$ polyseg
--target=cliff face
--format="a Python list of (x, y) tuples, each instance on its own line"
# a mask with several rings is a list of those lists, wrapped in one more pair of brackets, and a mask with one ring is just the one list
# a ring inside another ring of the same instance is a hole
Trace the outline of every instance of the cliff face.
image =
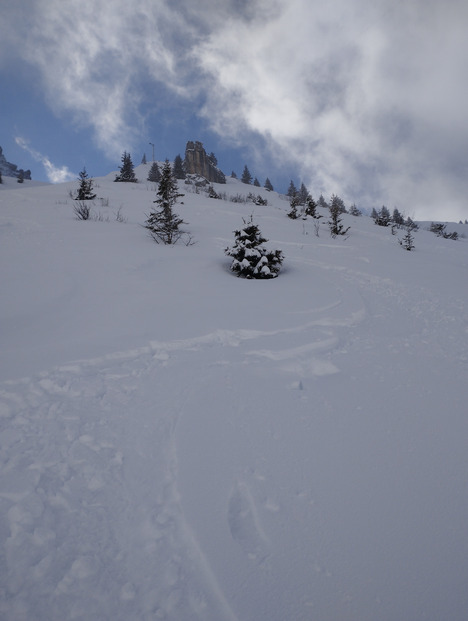
[(187, 174), (196, 174), (204, 177), (207, 181), (217, 183), (226, 183), (225, 175), (210, 160), (201, 142), (188, 141), (186, 146), (185, 157), (185, 169)]
[(0, 173), (4, 176), (10, 177), (14, 177), (18, 178), (22, 174), (24, 179), (31, 180), (31, 174), (30, 170), (17, 169), (17, 165), (11, 163), (7, 161), (3, 153), (2, 147), (0, 147)]

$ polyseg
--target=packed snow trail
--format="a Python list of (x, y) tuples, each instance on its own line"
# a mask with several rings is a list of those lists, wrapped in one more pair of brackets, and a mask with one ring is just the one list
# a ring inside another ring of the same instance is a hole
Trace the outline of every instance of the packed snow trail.
[[(412, 618), (444, 609), (438, 599), (419, 600), (427, 585), (458, 593), (456, 585), (445, 584), (440, 572), (450, 562), (462, 577), (466, 565), (460, 548), (464, 510), (443, 515), (436, 508), (461, 491), (466, 471), (463, 430), (467, 427), (458, 410), (447, 414), (451, 423), (444, 429), (433, 409), (436, 401), (441, 409), (460, 380), (463, 367), (442, 367), (450, 346), (437, 338), (427, 343), (431, 325), (414, 321), (418, 311), (400, 314), (399, 336), (393, 330), (377, 339), (367, 328), (380, 319), (382, 294), (357, 294), (343, 279), (340, 292), (347, 298), (294, 316), (294, 323), (277, 330), (220, 330), (192, 339), (152, 343), (146, 348), (64, 366), (29, 379), (4, 383), (1, 395), (2, 433), (1, 515), (4, 549), (0, 611), (5, 619), (34, 621), (72, 619), (264, 620), (269, 619), (393, 619), (410, 611)], [(432, 357), (441, 388), (437, 393), (422, 393), (415, 371), (410, 386), (407, 369), (419, 356)], [(368, 381), (380, 389), (366, 393), (354, 378), (363, 364), (370, 369)], [(409, 298), (387, 283), (394, 313)], [(425, 319), (444, 325), (435, 303)], [(450, 458), (443, 451), (444, 443), (451, 447)], [(442, 533), (447, 518), (452, 531)]]
[(176, 486), (177, 466), (174, 444), (174, 430), (184, 398), (184, 389), (162, 390), (171, 372), (165, 369), (166, 353), (146, 350), (60, 368), (36, 378), (7, 384), (1, 392), (2, 419), (9, 426), (2, 433), (2, 482), (0, 494), (4, 548), (1, 574), (3, 583), (0, 610), (4, 619), (50, 620), (69, 619), (236, 619), (224, 599), (182, 515)]

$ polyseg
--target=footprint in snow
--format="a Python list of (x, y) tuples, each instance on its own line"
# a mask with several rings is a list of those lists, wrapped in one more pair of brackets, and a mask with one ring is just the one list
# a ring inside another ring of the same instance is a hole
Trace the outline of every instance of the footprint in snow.
[(237, 482), (230, 495), (228, 506), (228, 523), (231, 534), (233, 538), (250, 558), (262, 561), (266, 558), (268, 551), (268, 541), (260, 525), (257, 512), (253, 498), (249, 489), (245, 483)]

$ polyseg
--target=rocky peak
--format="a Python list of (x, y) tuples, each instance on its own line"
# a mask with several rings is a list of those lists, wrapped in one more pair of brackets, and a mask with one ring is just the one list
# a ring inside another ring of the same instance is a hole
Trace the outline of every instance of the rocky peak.
[(31, 180), (31, 171), (29, 170), (18, 169), (17, 165), (11, 163), (7, 161), (3, 153), (2, 147), (0, 147), (0, 172), (2, 176), (19, 178), (22, 175), (24, 179)]
[(206, 153), (202, 143), (198, 141), (188, 141), (186, 146), (185, 155), (185, 169), (187, 174), (194, 174), (204, 177), (208, 182), (221, 183), (226, 183), (225, 175), (218, 167), (214, 165)]

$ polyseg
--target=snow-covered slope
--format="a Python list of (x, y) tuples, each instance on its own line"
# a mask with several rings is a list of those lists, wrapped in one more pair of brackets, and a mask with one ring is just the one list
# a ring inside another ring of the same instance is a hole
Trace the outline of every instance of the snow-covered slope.
[[(404, 251), (389, 230), (375, 226), (370, 218), (344, 216), (351, 228), (348, 239), (331, 239), (323, 217), (317, 237), (313, 221), (287, 219), (288, 203), (275, 194), (231, 180), (215, 189), (232, 196), (252, 190), (268, 198), (268, 207), (230, 202), (187, 191), (175, 210), (185, 219), (196, 245), (168, 247), (155, 244), (142, 226), (156, 196), (154, 185), (144, 181), (149, 166), (138, 166), (139, 184), (113, 183), (114, 173), (96, 181), (95, 221), (76, 221), (69, 193), (77, 184), (6, 189), (0, 193), (0, 424), (0, 617), (10, 621), (99, 620), (328, 621), (465, 620), (468, 607), (468, 420), (467, 416), (468, 338), (468, 242), (439, 239), (424, 229), (415, 234), (416, 251)], [(251, 212), (271, 247), (283, 249), (286, 261), (279, 278), (266, 281), (246, 281), (232, 275), (223, 249), (233, 241), (233, 232)], [(115, 221), (119, 209), (126, 222)]]

